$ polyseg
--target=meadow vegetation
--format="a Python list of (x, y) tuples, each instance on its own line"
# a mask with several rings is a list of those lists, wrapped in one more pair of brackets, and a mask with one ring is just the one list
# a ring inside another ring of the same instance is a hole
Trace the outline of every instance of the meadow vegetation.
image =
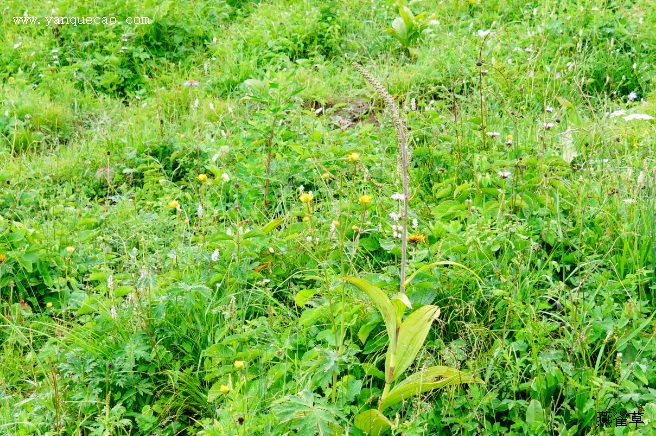
[[(656, 197), (656, 9), (651, 0), (441, 1), (240, 0), (156, 1), (5, 0), (1, 8), (0, 47), (0, 435), (378, 435), (652, 435), (656, 428)], [(25, 16), (150, 17), (152, 24), (126, 25), (18, 24), (13, 18)], [(399, 127), (407, 134), (408, 192), (403, 187), (404, 164)], [(623, 415), (631, 425), (616, 425)]]

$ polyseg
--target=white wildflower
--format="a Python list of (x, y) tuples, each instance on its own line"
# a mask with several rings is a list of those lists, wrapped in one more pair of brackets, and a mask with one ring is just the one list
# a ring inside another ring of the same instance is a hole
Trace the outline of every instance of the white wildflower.
[(631, 92), (627, 97), (629, 101), (633, 101), (637, 99), (637, 93), (635, 92)]
[(655, 118), (651, 116), (646, 114), (630, 114), (630, 115), (623, 117), (625, 121), (638, 120), (652, 120)]
[(418, 228), (418, 220), (415, 218), (413, 218), (412, 223), (412, 228), (415, 230), (419, 229)]
[(399, 201), (403, 201), (405, 197), (404, 198), (404, 194), (400, 193), (396, 193), (391, 196), (391, 198), (394, 200)]
[(393, 212), (392, 211), (389, 215), (391, 219), (395, 222), (398, 222), (400, 218), (400, 214)]
[(230, 178), (228, 174), (227, 173), (223, 173), (222, 175), (222, 179), (225, 183), (226, 182), (230, 181)]
[(305, 190), (304, 185), (300, 185), (298, 188), (299, 193), (302, 194), (304, 191)]
[(109, 290), (113, 290), (114, 288), (113, 275), (110, 274), (107, 278), (107, 286)]
[(645, 172), (643, 171), (641, 171), (638, 176), (637, 181), (637, 183), (639, 187), (643, 187), (645, 184), (645, 177), (646, 179)]
[(549, 130), (553, 128), (554, 127), (554, 123), (543, 123), (543, 126), (545, 130)]
[(507, 171), (499, 171), (498, 174), (501, 178), (506, 179), (510, 177), (511, 175), (511, 173)]
[(554, 110), (555, 109), (551, 106), (547, 106), (545, 109), (546, 112), (548, 113), (552, 113)]
[(211, 257), (211, 261), (213, 262), (217, 262), (219, 258), (219, 250), (217, 249), (215, 249), (212, 254)]
[(486, 134), (488, 137), (495, 138), (500, 136), (500, 133), (498, 132), (486, 132)]
[(110, 314), (113, 319), (116, 319), (117, 317), (117, 312), (114, 306), (112, 306), (110, 310)]
[(197, 210), (197, 214), (199, 218), (202, 218), (203, 214), (203, 208), (201, 204), (199, 204)]

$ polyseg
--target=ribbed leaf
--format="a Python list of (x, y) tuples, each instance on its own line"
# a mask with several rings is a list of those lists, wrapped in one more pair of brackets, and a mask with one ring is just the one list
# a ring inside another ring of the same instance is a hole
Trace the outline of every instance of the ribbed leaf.
[(483, 382), (470, 373), (465, 373), (453, 368), (442, 366), (434, 366), (411, 375), (394, 387), (382, 401), (379, 408), (381, 412), (393, 405), (418, 394), (449, 385), (454, 385), (468, 383), (478, 383)]
[(390, 300), (382, 290), (374, 285), (362, 279), (354, 277), (341, 277), (342, 280), (352, 284), (369, 296), (382, 316), (386, 326), (389, 338), (394, 338), (396, 329), (396, 311)]
[(380, 436), (392, 428), (392, 424), (382, 413), (375, 409), (371, 409), (357, 415), (354, 420), (355, 426), (359, 429), (371, 436)]
[(422, 346), (431, 327), (432, 323), (440, 315), (440, 310), (437, 306), (431, 305), (425, 305), (410, 314), (403, 322), (400, 329), (396, 349), (396, 367), (393, 375), (392, 380), (397, 380), (404, 371), (411, 365)]

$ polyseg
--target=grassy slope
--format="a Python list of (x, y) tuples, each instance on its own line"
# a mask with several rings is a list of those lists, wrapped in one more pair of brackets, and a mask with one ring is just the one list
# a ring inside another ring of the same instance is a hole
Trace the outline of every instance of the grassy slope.
[[(151, 16), (156, 24), (136, 27), (17, 26), (10, 17), (22, 15), (26, 3), (11, 0), (3, 12), (0, 52), (1, 205), (0, 272), (1, 319), (0, 431), (9, 434), (167, 434), (204, 429), (209, 434), (313, 434), (318, 425), (353, 433), (352, 416), (380, 396), (382, 382), (365, 374), (366, 364), (381, 366), (385, 330), (363, 295), (336, 279), (343, 274), (362, 276), (393, 292), (398, 286), (399, 240), (394, 238), (389, 213), (398, 210), (390, 195), (399, 191), (393, 127), (378, 98), (347, 62), (355, 58), (386, 84), (405, 110), (413, 138), (411, 217), (426, 241), (410, 249), (411, 270), (438, 258), (464, 263), (485, 280), (480, 288), (468, 274), (448, 269), (419, 276), (409, 295), (413, 302), (438, 304), (443, 314), (420, 357), (419, 365), (443, 364), (476, 371), (486, 385), (444, 391), (407, 402), (395, 412), (399, 430), (411, 434), (584, 434), (594, 431), (596, 413), (616, 406), (632, 412), (644, 406), (643, 420), (656, 421), (654, 353), (654, 126), (653, 122), (607, 116), (615, 110), (655, 115), (653, 97), (656, 57), (656, 18), (649, 2), (587, 2), (582, 6), (560, 2), (417, 3), (411, 8), (436, 13), (431, 32), (418, 42), (412, 58), (384, 30), (398, 14), (391, 2), (261, 2), (198, 3), (100, 2), (83, 6), (74, 0), (28, 4), (30, 15), (50, 15), (53, 7), (68, 15)], [(315, 194), (311, 207), (298, 201), (299, 185)], [(285, 222), (270, 233), (256, 232), (277, 217)], [(269, 152), (271, 157), (267, 207), (263, 196)], [(365, 193), (374, 198), (365, 211), (357, 199)], [(360, 122), (342, 131), (338, 121), (351, 118)], [(345, 156), (356, 151), (361, 159), (354, 165)], [(246, 361), (245, 371), (234, 369), (233, 361)], [(184, 87), (185, 80), (200, 81), (199, 87)], [(367, 107), (371, 114), (360, 117), (358, 107)], [(476, 31), (492, 29), (484, 39)]]

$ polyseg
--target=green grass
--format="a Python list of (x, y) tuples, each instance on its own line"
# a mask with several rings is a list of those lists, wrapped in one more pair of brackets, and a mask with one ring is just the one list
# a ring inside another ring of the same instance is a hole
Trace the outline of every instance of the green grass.
[[(102, 2), (8, 0), (0, 14), (0, 435), (99, 435), (144, 434), (266, 435), (363, 434), (352, 423), (357, 413), (376, 407), (385, 383), (377, 375), (383, 369), (387, 336), (383, 320), (363, 293), (339, 280), (346, 275), (364, 278), (392, 295), (399, 289), (400, 239), (395, 237), (399, 204), (391, 195), (401, 192), (394, 124), (382, 101), (349, 62), (358, 61), (391, 91), (406, 119), (410, 134), (410, 232), (425, 239), (408, 247), (408, 272), (441, 259), (461, 263), (483, 278), (480, 285), (468, 271), (443, 266), (418, 275), (407, 292), (414, 307), (433, 303), (442, 309), (411, 372), (440, 364), (475, 373), (485, 383), (445, 388), (409, 399), (389, 409), (394, 434), (651, 435), (656, 427), (655, 305), (656, 289), (656, 131), (654, 120), (623, 119), (630, 114), (656, 115), (656, 10), (649, 0), (562, 2), (414, 2), (412, 12), (436, 14), (426, 33), (405, 48), (385, 31), (399, 14), (395, 2), (296, 1)], [(135, 26), (14, 24), (27, 8), (30, 16), (149, 16), (154, 24)], [(624, 427), (596, 422), (602, 411), (636, 412), (641, 408), (643, 424)], [(315, 198), (309, 203), (300, 202), (301, 186)], [(357, 199), (366, 194), (374, 199), (365, 208)]]

